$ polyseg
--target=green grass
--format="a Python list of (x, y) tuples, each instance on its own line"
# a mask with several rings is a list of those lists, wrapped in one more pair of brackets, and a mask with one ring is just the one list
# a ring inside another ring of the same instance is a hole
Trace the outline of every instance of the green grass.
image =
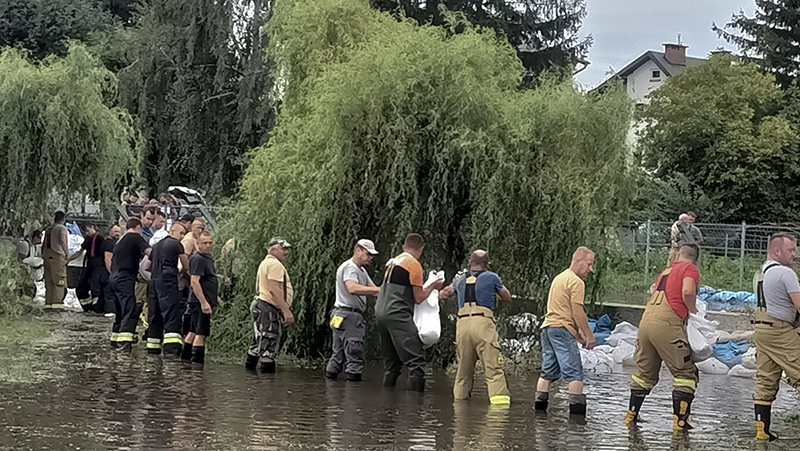
[(50, 328), (33, 317), (24, 317), (14, 318), (0, 317), (0, 380), (7, 382), (32, 382), (35, 378), (33, 365), (37, 358), (34, 353), (28, 351), (36, 344), (48, 338), (51, 333)]

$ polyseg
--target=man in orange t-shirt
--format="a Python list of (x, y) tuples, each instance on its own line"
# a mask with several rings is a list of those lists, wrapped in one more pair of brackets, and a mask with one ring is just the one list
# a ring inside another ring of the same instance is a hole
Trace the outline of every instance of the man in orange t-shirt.
[(686, 321), (690, 313), (696, 313), (696, 299), (699, 282), (699, 272), (696, 266), (699, 250), (695, 244), (686, 244), (679, 247), (677, 260), (671, 262), (669, 267), (659, 275), (640, 323), (635, 355), (637, 373), (632, 377), (630, 402), (625, 421), (629, 425), (638, 421), (638, 414), (645, 398), (658, 382), (662, 360), (674, 378), (673, 391), (673, 431), (682, 431), (691, 429), (688, 420), (698, 378), (697, 369), (692, 359), (686, 331)]

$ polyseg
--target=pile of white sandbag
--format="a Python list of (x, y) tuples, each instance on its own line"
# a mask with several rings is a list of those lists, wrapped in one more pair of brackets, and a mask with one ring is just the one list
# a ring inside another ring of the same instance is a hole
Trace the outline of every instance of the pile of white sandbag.
[(634, 364), (635, 343), (638, 333), (638, 328), (627, 322), (622, 322), (616, 326), (604, 345), (596, 346), (592, 351), (581, 347), (581, 357), (584, 370), (598, 374), (602, 374), (623, 373), (622, 366)]

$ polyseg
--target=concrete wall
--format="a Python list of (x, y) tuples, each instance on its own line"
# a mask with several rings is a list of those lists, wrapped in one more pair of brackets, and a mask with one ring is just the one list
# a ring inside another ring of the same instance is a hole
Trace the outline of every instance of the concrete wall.
[[(717, 321), (720, 323), (718, 330), (729, 332), (747, 331), (752, 330), (751, 319), (750, 315), (746, 313), (732, 312), (711, 312), (707, 312), (706, 319)], [(603, 304), (601, 312), (610, 316), (615, 323), (626, 321), (638, 327), (644, 310), (644, 305), (614, 304)]]

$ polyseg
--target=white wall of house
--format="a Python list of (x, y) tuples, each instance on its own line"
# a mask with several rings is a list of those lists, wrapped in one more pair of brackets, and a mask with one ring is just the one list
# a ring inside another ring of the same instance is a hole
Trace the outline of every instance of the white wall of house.
[(638, 104), (649, 103), (648, 95), (654, 90), (661, 86), (667, 78), (667, 74), (660, 70), (658, 66), (653, 61), (649, 60), (636, 69), (633, 73), (627, 77), (626, 84), (627, 95)]

